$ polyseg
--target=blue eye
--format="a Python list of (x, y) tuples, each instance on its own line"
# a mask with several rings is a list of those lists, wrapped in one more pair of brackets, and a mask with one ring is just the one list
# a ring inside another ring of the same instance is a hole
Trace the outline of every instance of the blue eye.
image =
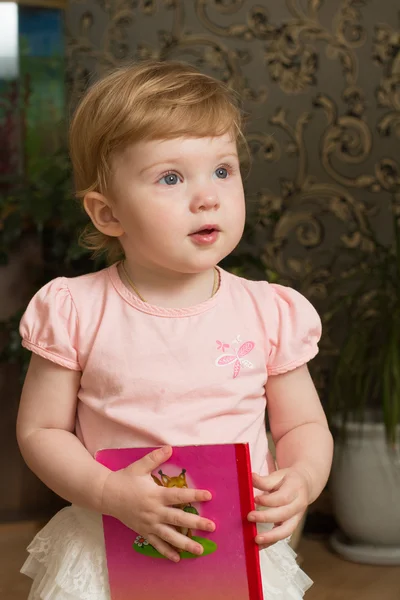
[(171, 173), (164, 175), (159, 181), (160, 184), (172, 186), (176, 185), (179, 181), (179, 176), (174, 173)]
[(228, 173), (227, 169), (223, 167), (219, 167), (215, 172), (215, 173), (218, 178), (223, 179), (227, 178), (228, 174)]

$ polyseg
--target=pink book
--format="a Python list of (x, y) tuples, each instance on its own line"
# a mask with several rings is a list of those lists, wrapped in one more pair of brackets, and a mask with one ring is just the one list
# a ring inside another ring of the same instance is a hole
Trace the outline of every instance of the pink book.
[[(254, 540), (256, 533), (256, 525), (247, 521), (247, 515), (254, 507), (249, 450), (247, 444), (220, 445), (175, 447), (171, 458), (153, 474), (154, 484), (210, 490), (213, 497), (211, 501), (183, 507), (187, 512), (197, 513), (215, 522), (216, 530), (212, 533), (200, 531), (189, 532), (204, 547), (204, 554), (198, 558), (184, 551), (178, 564), (162, 557), (145, 539), (112, 517), (103, 515), (103, 523), (110, 588), (112, 600), (201, 600), (263, 600), (258, 547)], [(101, 449), (96, 455), (96, 460), (114, 471), (124, 468), (150, 452), (153, 448), (139, 449)]]

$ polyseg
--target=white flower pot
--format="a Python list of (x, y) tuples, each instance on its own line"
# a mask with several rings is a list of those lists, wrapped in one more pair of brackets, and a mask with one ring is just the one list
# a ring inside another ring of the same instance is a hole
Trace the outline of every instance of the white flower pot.
[[(333, 503), (336, 519), (342, 531), (347, 538), (347, 546), (359, 551), (360, 562), (393, 564), (393, 556), (397, 557), (394, 562), (400, 561), (400, 453), (390, 450), (386, 443), (383, 423), (367, 423), (362, 425), (355, 423), (349, 423), (346, 428), (347, 438), (345, 443), (336, 442), (335, 452), (330, 482)], [(333, 545), (340, 553), (340, 544), (345, 544), (343, 536), (339, 542), (337, 536), (333, 540)], [(370, 560), (362, 559), (368, 547), (373, 555), (375, 547), (376, 561), (371, 554)], [(353, 558), (357, 561), (357, 552)], [(352, 559), (351, 555), (346, 557)]]

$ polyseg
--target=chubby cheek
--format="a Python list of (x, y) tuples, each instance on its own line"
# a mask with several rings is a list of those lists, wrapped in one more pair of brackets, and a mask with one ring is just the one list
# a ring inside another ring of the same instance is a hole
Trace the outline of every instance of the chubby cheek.
[(184, 217), (181, 210), (177, 210), (177, 205), (173, 203), (168, 207), (150, 207), (142, 217), (141, 222), (141, 232), (145, 240), (151, 238), (156, 246), (162, 247), (168, 247), (172, 244), (175, 245), (177, 240), (183, 236), (187, 235), (188, 224)]
[(165, 209), (164, 206), (161, 210), (152, 211), (152, 224), (155, 231), (157, 231), (157, 235), (165, 235), (165, 237), (182, 235), (187, 233), (187, 226), (188, 228), (187, 220), (181, 210), (175, 205), (171, 204), (169, 208)]
[(241, 237), (244, 227), (246, 215), (246, 211), (244, 194), (236, 194), (235, 196), (231, 197), (228, 210), (227, 211), (227, 219), (228, 219), (231, 232), (237, 236)]
[(148, 200), (148, 196), (142, 195), (140, 202), (136, 202), (130, 209), (130, 213), (129, 217), (131, 222), (132, 228), (137, 231), (134, 233), (143, 232), (148, 232), (150, 227), (151, 230), (161, 231), (164, 229), (169, 229), (172, 223), (177, 221), (174, 211), (173, 203), (160, 203)]

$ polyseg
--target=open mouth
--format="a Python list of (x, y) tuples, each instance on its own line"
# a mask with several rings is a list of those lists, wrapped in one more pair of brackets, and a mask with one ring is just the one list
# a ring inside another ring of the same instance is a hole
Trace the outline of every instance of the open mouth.
[(195, 232), (196, 234), (205, 235), (211, 234), (215, 231), (217, 231), (214, 229), (203, 229), (196, 232)]
[(194, 243), (198, 245), (205, 246), (213, 245), (217, 241), (219, 237), (220, 229), (217, 225), (205, 225), (205, 226), (191, 233), (189, 236)]
[(219, 232), (220, 230), (218, 226), (214, 225), (208, 225), (203, 228), (195, 231), (190, 234), (191, 235), (210, 235), (214, 233), (215, 232)]

